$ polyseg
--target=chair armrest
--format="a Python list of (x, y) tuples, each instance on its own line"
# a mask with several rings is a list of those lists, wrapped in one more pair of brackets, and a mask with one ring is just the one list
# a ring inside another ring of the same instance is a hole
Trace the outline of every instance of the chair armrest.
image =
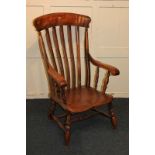
[(116, 68), (110, 65), (106, 64), (103, 63), (94, 59), (90, 54), (89, 52), (89, 58), (93, 65), (94, 64), (96, 66), (97, 66), (101, 68), (107, 69), (113, 76), (119, 75), (120, 73), (120, 71)]
[(59, 87), (63, 87), (67, 86), (67, 83), (63, 76), (61, 75), (56, 71), (55, 71), (51, 65), (49, 65), (48, 72), (48, 73), (51, 77), (58, 85)]

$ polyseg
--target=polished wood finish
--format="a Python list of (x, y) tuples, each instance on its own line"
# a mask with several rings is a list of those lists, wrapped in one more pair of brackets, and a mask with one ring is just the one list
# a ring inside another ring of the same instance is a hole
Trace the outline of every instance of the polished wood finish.
[(89, 24), (91, 20), (90, 17), (83, 15), (81, 15), (73, 13), (51, 13), (53, 14), (49, 14), (41, 16), (35, 19), (34, 22), (33, 22), (38, 32), (39, 31), (46, 29), (44, 28), (49, 28), (53, 26), (68, 25), (74, 25), (84, 27), (89, 27)]
[(70, 91), (66, 91), (66, 99), (67, 109), (71, 112), (81, 112), (86, 111), (94, 107), (106, 104), (110, 102), (112, 102), (112, 96), (108, 95), (104, 95), (100, 92), (94, 89), (94, 88), (82, 86), (83, 87), (79, 88), (71, 89)]
[(52, 31), (53, 35), (52, 34), (53, 38), (56, 51), (56, 56), (57, 54), (58, 61), (60, 72), (64, 77), (64, 71), (63, 67), (62, 60), (60, 52), (59, 45), (57, 37), (56, 28), (54, 27), (52, 27)]
[(103, 95), (104, 93), (105, 95), (105, 91), (106, 91), (109, 80), (110, 72), (108, 71), (106, 71), (105, 76), (103, 79), (102, 83), (102, 87), (101, 87)]
[(111, 117), (111, 122), (114, 129), (117, 128), (117, 117), (115, 113), (113, 112), (112, 103), (112, 102), (108, 104), (109, 112), (109, 113)]
[(75, 29), (76, 41), (77, 55), (77, 76), (78, 74), (77, 78), (78, 82), (77, 83), (78, 87), (81, 87), (81, 66), (80, 53), (80, 37), (79, 30), (79, 26), (76, 26)]
[(64, 80), (64, 76), (63, 76), (54, 70), (54, 68), (49, 64), (48, 64), (49, 66), (48, 70), (47, 70), (50, 77), (56, 82), (59, 87), (62, 87), (67, 86), (67, 83), (65, 79)]
[(70, 112), (67, 112), (66, 122), (65, 125), (65, 130), (66, 128), (65, 133), (65, 141), (67, 145), (69, 144), (71, 135), (71, 130), (70, 132), (71, 128), (71, 116)]
[(60, 36), (62, 47), (63, 54), (64, 58), (64, 61), (66, 73), (66, 79), (68, 84), (67, 87), (69, 90), (70, 86), (70, 77), (69, 68), (69, 64), (66, 51), (66, 47), (65, 42), (64, 33), (63, 26), (60, 26), (59, 30), (60, 32)]
[(75, 88), (75, 82), (76, 78), (75, 71), (75, 64), (73, 51), (72, 38), (71, 30), (71, 26), (69, 26), (71, 25), (67, 26), (68, 40), (69, 48), (70, 56), (71, 66), (72, 80), (72, 88)]
[(52, 45), (50, 36), (49, 31), (50, 30), (46, 29), (46, 39), (49, 51), (49, 52), (52, 62), (53, 65), (55, 70), (58, 71), (55, 59)]
[[(119, 70), (113, 66), (102, 63), (96, 60), (90, 55), (89, 50), (88, 30), (91, 19), (87, 16), (73, 13), (51, 13), (53, 14), (44, 15), (34, 19), (33, 23), (38, 33), (38, 39), (40, 50), (46, 73), (49, 85), (50, 97), (52, 101), (52, 106), (49, 111), (48, 117), (57, 123), (59, 127), (63, 130), (65, 134), (64, 138), (67, 145), (69, 144), (71, 135), (71, 124), (74, 122), (89, 118), (99, 114), (106, 117), (111, 119), (111, 122), (114, 129), (117, 125), (117, 119), (115, 114), (112, 108), (112, 102), (113, 98), (112, 95), (105, 94), (109, 80), (110, 75), (119, 75)], [(82, 85), (81, 80), (82, 75), (81, 68), (81, 60), (80, 35), (80, 28), (84, 26), (84, 51), (85, 73), (85, 83), (86, 84)], [(98, 84), (99, 74), (102, 69), (106, 70), (105, 76), (103, 79), (102, 84), (101, 91), (98, 91)], [(64, 109), (65, 113), (61, 115), (55, 115), (56, 106), (58, 105)], [(104, 105), (108, 105), (108, 113), (100, 111), (97, 108)], [(93, 79), (91, 78), (91, 65), (95, 65), (96, 69)], [(73, 43), (73, 35), (75, 35), (75, 41), (76, 45), (74, 52)], [(89, 110), (94, 113), (90, 115), (82, 114)], [(66, 26), (67, 30), (66, 36), (64, 33), (64, 26)], [(91, 87), (91, 80), (94, 80), (94, 85), (95, 86)]]
[(85, 32), (85, 38), (84, 42), (85, 52), (85, 67), (86, 73), (85, 84), (86, 86), (90, 86), (90, 66), (89, 55), (89, 51), (88, 36), (88, 30), (86, 27)]
[(111, 75), (115, 76), (120, 74), (120, 71), (116, 68), (115, 67), (101, 62), (94, 59), (90, 54), (89, 52), (89, 59), (93, 65), (94, 65), (107, 70), (111, 73)]
[(94, 78), (94, 88), (97, 89), (98, 80), (99, 76), (99, 67), (97, 65)]

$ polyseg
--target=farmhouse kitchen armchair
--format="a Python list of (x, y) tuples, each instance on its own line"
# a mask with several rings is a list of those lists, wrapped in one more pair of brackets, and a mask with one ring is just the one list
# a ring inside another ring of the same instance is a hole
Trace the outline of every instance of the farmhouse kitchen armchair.
[[(55, 121), (62, 130), (63, 128), (66, 145), (68, 145), (70, 141), (71, 131), (71, 124), (74, 122), (89, 118), (97, 114), (100, 114), (109, 118), (110, 118), (113, 128), (116, 128), (117, 124), (117, 119), (115, 114), (112, 109), (112, 105), (113, 95), (106, 94), (106, 90), (110, 75), (114, 76), (119, 75), (119, 70), (113, 66), (102, 63), (96, 60), (90, 55), (89, 51), (88, 30), (91, 18), (87, 16), (73, 13), (52, 13), (50, 14), (44, 15), (34, 19), (33, 23), (35, 27), (38, 34), (38, 39), (40, 50), (46, 73), (48, 81), (49, 87), (49, 94), (52, 102), (51, 107), (48, 114), (49, 118)], [(103, 68), (105, 71), (105, 75), (102, 82), (102, 90), (100, 91), (97, 89), (100, 70), (102, 71)], [(64, 110), (64, 114), (61, 115), (55, 114), (56, 106), (58, 105)], [(97, 109), (100, 107), (105, 105), (108, 107), (108, 112), (104, 112)], [(93, 76), (91, 76), (91, 66), (95, 66), (95, 72)], [(82, 46), (81, 44), (80, 36), (83, 31), (84, 38)], [(85, 66), (81, 65), (81, 59), (84, 59)], [(92, 114), (84, 113), (87, 111), (92, 111)], [(81, 58), (82, 52), (83, 48), (84, 58)], [(83, 85), (82, 83), (82, 77), (85, 77)], [(93, 81), (94, 85), (92, 87), (90, 82)], [(73, 36), (75, 37), (73, 42)], [(80, 30), (83, 29), (84, 31)]]

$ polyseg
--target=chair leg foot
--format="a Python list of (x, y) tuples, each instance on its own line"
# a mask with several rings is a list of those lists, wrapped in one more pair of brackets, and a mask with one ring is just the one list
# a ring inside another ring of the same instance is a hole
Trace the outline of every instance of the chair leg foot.
[(67, 115), (65, 126), (65, 141), (66, 145), (69, 145), (71, 136), (71, 114), (70, 113), (68, 114)]
[(111, 120), (113, 128), (116, 129), (117, 127), (117, 119), (116, 115), (112, 112), (111, 116), (112, 114)]
[(117, 117), (115, 113), (113, 112), (112, 108), (112, 104), (111, 102), (108, 106), (109, 110), (109, 114), (111, 115), (111, 120), (112, 126), (115, 130), (117, 128), (117, 124), (118, 120), (117, 122)]
[(69, 126), (65, 126), (66, 129), (65, 134), (65, 141), (66, 145), (69, 145), (71, 136), (70, 129), (70, 127)]

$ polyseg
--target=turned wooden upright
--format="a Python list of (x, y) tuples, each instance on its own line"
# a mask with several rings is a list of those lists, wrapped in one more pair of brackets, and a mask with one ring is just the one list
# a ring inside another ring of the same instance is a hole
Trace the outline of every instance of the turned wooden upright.
[[(50, 14), (44, 15), (34, 19), (33, 23), (38, 33), (38, 39), (40, 50), (46, 73), (49, 85), (50, 96), (52, 103), (51, 107), (49, 111), (49, 118), (53, 120), (62, 128), (65, 133), (65, 140), (66, 144), (69, 144), (71, 132), (71, 125), (73, 122), (89, 118), (97, 114), (100, 114), (107, 117), (111, 119), (112, 124), (114, 128), (116, 128), (117, 122), (116, 116), (112, 109), (112, 102), (113, 96), (106, 94), (106, 90), (110, 75), (119, 75), (119, 70), (113, 66), (102, 63), (96, 60), (90, 55), (89, 50), (88, 31), (89, 25), (91, 18), (87, 16), (73, 13), (52, 13)], [(85, 77), (85, 83), (83, 86), (81, 80), (83, 76), (83, 72), (81, 72), (81, 61), (80, 32), (81, 27), (85, 28), (84, 35), (84, 44), (83, 42), (84, 50), (84, 55), (85, 69), (84, 73)], [(99, 73), (101, 69), (105, 69), (106, 71), (105, 77), (103, 79), (101, 92), (97, 90), (98, 81), (99, 77)], [(55, 115), (55, 111), (56, 105), (60, 106), (64, 109), (65, 113), (62, 115)], [(108, 113), (104, 112), (98, 111), (98, 107), (103, 105), (108, 105)], [(79, 113), (84, 112), (90, 110), (94, 112), (92, 115), (76, 115)], [(91, 77), (91, 69), (90, 64), (94, 65), (96, 69), (94, 77)], [(76, 50), (74, 50), (73, 45), (73, 35), (75, 35), (76, 45)], [(67, 35), (64, 34), (64, 26), (68, 27), (67, 28)], [(94, 82), (94, 87), (90, 87), (91, 80), (95, 81)], [(66, 51), (69, 50), (69, 52)]]

